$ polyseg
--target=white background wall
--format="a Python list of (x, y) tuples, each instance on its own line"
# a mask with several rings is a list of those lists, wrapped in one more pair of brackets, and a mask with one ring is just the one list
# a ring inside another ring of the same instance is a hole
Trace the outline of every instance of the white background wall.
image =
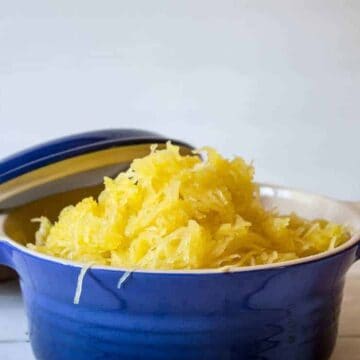
[(211, 144), (227, 155), (240, 154), (255, 162), (258, 180), (298, 187), (346, 199), (360, 199), (360, 0), (259, 1), (227, 0), (137, 1), (101, 0), (54, 1), (0, 0), (0, 157), (41, 141), (70, 133), (99, 128), (118, 127), (134, 127), (152, 129), (197, 145)]

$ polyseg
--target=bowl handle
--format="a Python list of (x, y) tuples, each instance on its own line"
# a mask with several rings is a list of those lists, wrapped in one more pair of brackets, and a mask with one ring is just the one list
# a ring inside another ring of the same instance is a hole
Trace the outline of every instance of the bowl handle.
[(5, 240), (0, 238), (0, 265), (4, 265), (14, 269), (14, 265), (12, 259), (12, 246)]

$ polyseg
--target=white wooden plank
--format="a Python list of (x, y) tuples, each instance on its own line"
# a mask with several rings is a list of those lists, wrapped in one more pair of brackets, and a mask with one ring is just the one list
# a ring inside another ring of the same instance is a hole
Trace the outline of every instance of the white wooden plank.
[[(340, 319), (339, 330), (339, 334), (343, 336), (352, 337), (360, 337), (360, 275), (353, 275), (347, 276), (345, 288), (344, 293), (344, 298), (342, 306)], [(360, 347), (359, 350), (360, 353)]]
[(360, 275), (360, 261), (358, 261), (354, 264), (353, 264), (349, 271), (349, 274), (350, 276), (355, 275)]
[(342, 338), (340, 337), (337, 342), (337, 344), (331, 360), (360, 360), (360, 339), (358, 338)]
[(0, 342), (21, 341), (25, 341), (28, 339), (27, 330), (27, 322), (20, 293), (20, 290), (17, 282), (13, 281), (0, 284)]
[(21, 342), (19, 343), (0, 343), (0, 359), (3, 360), (35, 360), (35, 359), (32, 353), (30, 344), (25, 342)]

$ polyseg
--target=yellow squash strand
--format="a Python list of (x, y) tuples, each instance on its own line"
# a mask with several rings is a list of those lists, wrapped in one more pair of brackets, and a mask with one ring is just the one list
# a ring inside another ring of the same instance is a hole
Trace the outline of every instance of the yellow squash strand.
[(36, 220), (41, 222), (35, 243), (27, 246), (44, 253), (85, 263), (92, 263), (139, 269), (192, 269), (255, 265), (280, 262), (299, 258), (323, 252), (340, 245), (349, 238), (349, 233), (344, 227), (322, 220), (311, 221), (299, 218), (295, 215), (279, 216), (275, 211), (266, 211), (260, 202), (257, 185), (253, 182), (254, 168), (239, 157), (228, 161), (211, 148), (203, 149), (205, 161), (196, 154), (184, 156), (179, 153), (179, 148), (169, 143), (165, 149), (158, 151), (154, 145), (149, 155), (133, 161), (128, 171), (119, 174), (115, 179), (104, 178), (105, 188), (97, 199), (87, 198), (76, 205), (63, 209), (54, 225), (44, 217)]

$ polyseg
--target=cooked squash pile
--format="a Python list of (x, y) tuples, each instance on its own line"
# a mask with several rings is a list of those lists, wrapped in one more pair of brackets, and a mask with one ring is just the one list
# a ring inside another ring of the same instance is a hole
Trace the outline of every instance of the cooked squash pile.
[(76, 261), (137, 269), (188, 269), (232, 267), (274, 263), (300, 258), (326, 251), (342, 244), (349, 238), (349, 232), (342, 226), (322, 220), (308, 221), (295, 215), (281, 216), (274, 211), (265, 210), (260, 201), (258, 187), (253, 181), (254, 169), (239, 156), (229, 161), (210, 148), (202, 149), (204, 161), (197, 154), (182, 156), (178, 147), (168, 143), (166, 149), (159, 150), (153, 145), (149, 156), (134, 160), (127, 171), (118, 175), (115, 179), (105, 178), (105, 188), (97, 199), (87, 198), (75, 205), (63, 209), (54, 225), (46, 218), (41, 218), (35, 244), (28, 244), (28, 247), (47, 254)]

